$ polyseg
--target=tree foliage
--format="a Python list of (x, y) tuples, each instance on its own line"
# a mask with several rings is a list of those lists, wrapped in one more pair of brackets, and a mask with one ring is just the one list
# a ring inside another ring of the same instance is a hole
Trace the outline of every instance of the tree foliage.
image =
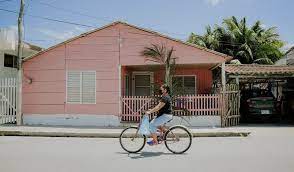
[(189, 36), (188, 42), (210, 49), (232, 56), (243, 64), (249, 64), (253, 63), (264, 64), (272, 64), (283, 56), (283, 54), (280, 50), (284, 43), (280, 39), (275, 27), (264, 28), (260, 21), (256, 21), (252, 26), (249, 26), (245, 17), (239, 21), (236, 17), (233, 16), (223, 20), (222, 26), (216, 25), (212, 30), (211, 26), (207, 26), (206, 29), (205, 34), (201, 36), (193, 33)]

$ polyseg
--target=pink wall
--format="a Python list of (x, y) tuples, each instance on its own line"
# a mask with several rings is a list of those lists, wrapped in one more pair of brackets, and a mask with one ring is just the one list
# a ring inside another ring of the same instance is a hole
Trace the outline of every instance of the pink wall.
[[(118, 31), (117, 27), (109, 27), (109, 28), (96, 32), (63, 45), (57, 47), (29, 60), (24, 63), (24, 74), (33, 79), (32, 84), (24, 83), (23, 88), (23, 108), (24, 114), (104, 114), (118, 114), (118, 66), (119, 62), (118, 59), (119, 55), (118, 52), (119, 46), (117, 41)], [(66, 104), (66, 70), (96, 70), (96, 104), (92, 105)]]
[(120, 33), (122, 41), (120, 57), (121, 57), (121, 65), (138, 65), (155, 64), (152, 62), (145, 62), (140, 53), (144, 47), (149, 46), (152, 44), (159, 44), (159, 45), (163, 44), (169, 48), (173, 47), (175, 50), (175, 56), (178, 57), (176, 61), (177, 64), (215, 64), (220, 63), (224, 61), (223, 57), (216, 55), (212, 53), (208, 53), (207, 51), (203, 50), (190, 46), (156, 35), (134, 28), (130, 26), (124, 26), (122, 25), (120, 29)]
[[(149, 63), (144, 62), (144, 58), (138, 54), (145, 46), (150, 46), (151, 43), (164, 44), (169, 47), (173, 46), (178, 57), (176, 64), (194, 64), (198, 63), (203, 64), (223, 62), (223, 58), (217, 55), (161, 37), (134, 28), (123, 24), (117, 24), (97, 31), (64, 44), (40, 54), (24, 63), (24, 75), (31, 78), (33, 82), (30, 84), (24, 81), (23, 88), (23, 110), (24, 114), (112, 114), (119, 114), (119, 75), (118, 66), (145, 65)], [(93, 105), (66, 104), (66, 70), (96, 70), (96, 97), (97, 103)], [(208, 88), (208, 85), (211, 81), (211, 73), (207, 70), (204, 71), (196, 69), (187, 69), (185, 73), (197, 74), (200, 93)], [(122, 77), (127, 71), (122, 66)], [(121, 38), (121, 46), (119, 46), (119, 35)]]
[[(212, 84), (212, 71), (207, 68), (200, 68), (194, 67), (196, 68), (185, 68), (177, 69), (175, 75), (192, 75), (196, 76), (196, 82), (197, 94), (206, 94), (210, 92)], [(162, 80), (164, 77), (164, 71), (162, 70), (154, 73), (154, 79), (155, 83), (161, 84), (163, 83)]]

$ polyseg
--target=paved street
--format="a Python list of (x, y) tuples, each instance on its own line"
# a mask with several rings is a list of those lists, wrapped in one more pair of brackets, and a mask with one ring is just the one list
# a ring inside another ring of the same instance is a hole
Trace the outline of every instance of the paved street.
[(152, 147), (146, 146), (141, 154), (135, 154), (129, 155), (122, 150), (117, 139), (79, 138), (30, 137), (0, 137), (0, 172), (6, 172), (79, 172), (102, 171), (106, 172), (121, 171), (144, 171), (142, 172), (162, 171), (179, 172), (179, 170), (185, 170), (185, 172), (202, 172), (219, 171), (228, 172), (232, 171), (237, 172), (255, 172), (278, 172), (293, 172), (294, 168), (294, 127), (265, 127), (257, 130), (247, 137), (222, 137), (198, 138), (194, 139), (192, 147), (186, 154), (180, 155), (174, 155), (168, 152), (163, 145)]

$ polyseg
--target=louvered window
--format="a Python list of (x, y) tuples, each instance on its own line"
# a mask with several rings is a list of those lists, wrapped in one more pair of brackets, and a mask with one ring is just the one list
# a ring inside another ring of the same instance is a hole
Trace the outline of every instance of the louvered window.
[(67, 103), (86, 104), (95, 104), (96, 102), (96, 72), (94, 71), (68, 71), (67, 74)]

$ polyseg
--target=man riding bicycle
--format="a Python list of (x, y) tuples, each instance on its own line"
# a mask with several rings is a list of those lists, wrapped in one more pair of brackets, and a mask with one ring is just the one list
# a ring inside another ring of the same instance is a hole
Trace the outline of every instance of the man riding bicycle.
[(157, 135), (156, 133), (158, 128), (163, 133), (167, 130), (164, 126), (167, 122), (171, 121), (173, 117), (172, 116), (172, 107), (170, 93), (170, 88), (166, 85), (162, 85), (160, 88), (160, 90), (162, 94), (162, 96), (158, 104), (152, 109), (150, 109), (145, 113), (148, 114), (148, 115), (155, 112), (158, 112), (157, 116), (150, 122), (150, 128), (151, 136), (153, 140), (147, 142), (150, 146), (156, 145), (158, 144)]

